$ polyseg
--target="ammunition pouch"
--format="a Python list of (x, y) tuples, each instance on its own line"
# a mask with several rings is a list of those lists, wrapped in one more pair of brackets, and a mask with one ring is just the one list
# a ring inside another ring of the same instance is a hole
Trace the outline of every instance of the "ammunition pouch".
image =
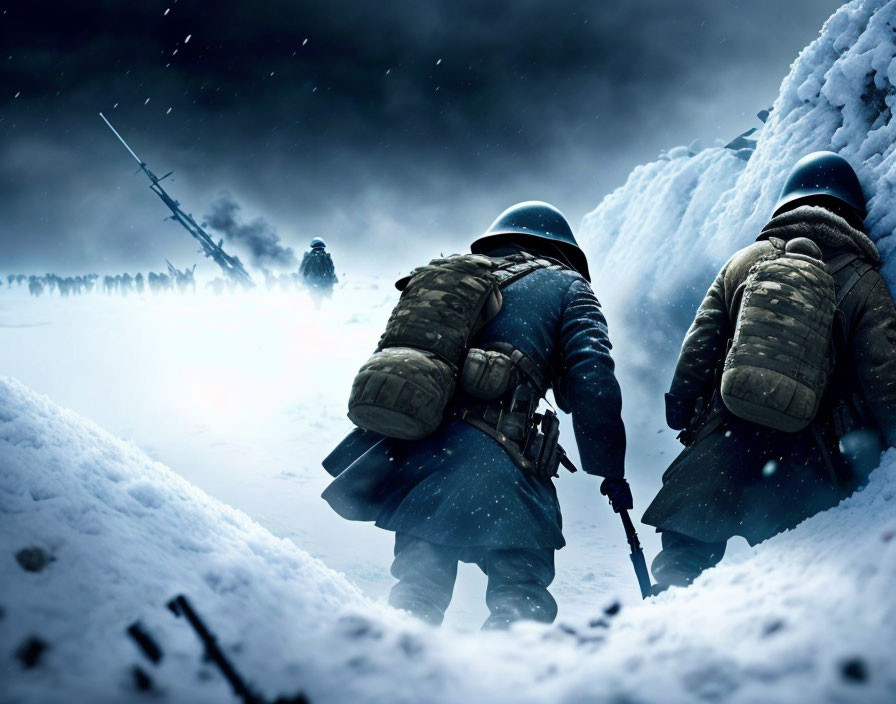
[(507, 390), (518, 383), (518, 373), (513, 362), (509, 356), (499, 351), (473, 348), (468, 351), (460, 376), (460, 388), (462, 392), (478, 400), (491, 401), (503, 396)]
[(496, 343), (487, 350), (471, 348), (461, 374), (461, 389), (471, 400), (459, 404), (455, 415), (488, 435), (498, 443), (521, 469), (543, 479), (556, 477), (561, 464), (571, 471), (577, 471), (559, 444), (559, 420), (553, 411), (535, 412), (544, 393), (537, 367), (520, 352), (502, 343)]

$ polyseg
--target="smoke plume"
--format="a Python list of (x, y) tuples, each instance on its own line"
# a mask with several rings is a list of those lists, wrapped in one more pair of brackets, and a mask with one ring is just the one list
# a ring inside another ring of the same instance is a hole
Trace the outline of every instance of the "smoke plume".
[(207, 226), (223, 235), (227, 241), (245, 246), (249, 251), (250, 263), (260, 269), (277, 268), (291, 268), (297, 266), (297, 260), (293, 249), (282, 244), (279, 236), (273, 226), (260, 216), (248, 222), (242, 222), (239, 213), (241, 207), (228, 192), (222, 192), (216, 201), (212, 204), (210, 213), (204, 219)]

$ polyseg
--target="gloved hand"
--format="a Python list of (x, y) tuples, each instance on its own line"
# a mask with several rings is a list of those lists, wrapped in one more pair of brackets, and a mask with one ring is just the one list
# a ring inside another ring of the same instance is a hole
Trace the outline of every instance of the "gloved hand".
[(695, 399), (685, 399), (666, 392), (665, 397), (666, 421), (668, 426), (674, 430), (683, 430), (689, 426), (694, 414), (696, 403)]
[(600, 489), (601, 494), (607, 496), (609, 499), (614, 511), (618, 513), (624, 510), (631, 510), (633, 507), (633, 497), (628, 482), (623, 478), (605, 478), (601, 484)]

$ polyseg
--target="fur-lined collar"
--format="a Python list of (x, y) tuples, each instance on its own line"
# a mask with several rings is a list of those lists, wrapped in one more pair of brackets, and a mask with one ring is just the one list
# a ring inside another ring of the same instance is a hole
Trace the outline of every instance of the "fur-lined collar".
[(852, 250), (872, 264), (879, 265), (881, 260), (876, 246), (866, 234), (852, 227), (841, 217), (824, 208), (815, 206), (801, 206), (773, 218), (765, 227), (757, 239), (766, 240), (772, 237), (788, 240), (798, 237), (807, 237), (823, 248)]

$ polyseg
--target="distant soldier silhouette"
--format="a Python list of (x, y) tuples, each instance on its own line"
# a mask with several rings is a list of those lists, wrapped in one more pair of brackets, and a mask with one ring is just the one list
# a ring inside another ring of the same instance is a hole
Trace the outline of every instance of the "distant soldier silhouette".
[(196, 266), (195, 263), (192, 268), (181, 271), (175, 267), (169, 262), (167, 262), (170, 276), (170, 282), (167, 287), (171, 288), (175, 283), (180, 293), (185, 293), (187, 288), (191, 288), (192, 292), (195, 293), (195, 281), (194, 274)]
[(735, 253), (721, 270), (706, 295), (685, 338), (666, 402), (667, 425), (679, 431), (686, 448), (664, 473), (662, 489), (647, 510), (642, 521), (659, 529), (664, 547), (651, 566), (659, 588), (686, 585), (722, 558), (729, 538), (740, 535), (754, 545), (835, 504), (863, 484), (880, 459), (880, 450), (896, 441), (896, 308), (879, 269), (881, 255), (865, 231), (866, 200), (855, 172), (843, 158), (831, 152), (817, 152), (804, 157), (793, 167), (772, 217), (753, 244)]
[(311, 249), (304, 254), (299, 273), (303, 282), (312, 292), (329, 297), (332, 293), (333, 287), (338, 282), (331, 256), (326, 250), (326, 243), (320, 238), (313, 238), (310, 244)]
[(138, 272), (134, 279), (135, 288), (138, 295), (143, 293), (144, 289), (144, 278), (142, 274)]

